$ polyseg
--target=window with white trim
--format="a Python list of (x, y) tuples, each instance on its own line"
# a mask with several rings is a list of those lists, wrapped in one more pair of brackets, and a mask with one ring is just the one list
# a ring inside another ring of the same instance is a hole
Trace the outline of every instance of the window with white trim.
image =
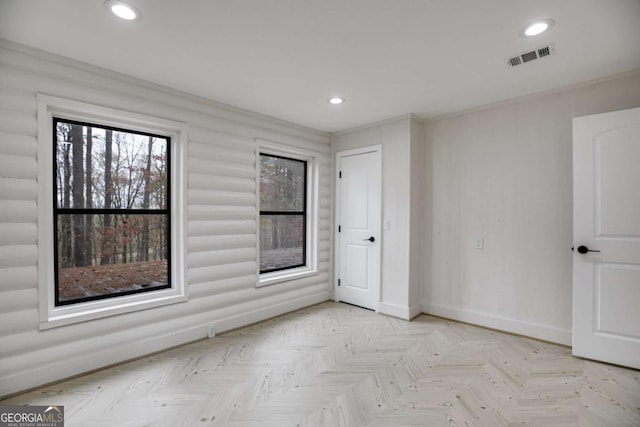
[(39, 228), (40, 328), (44, 329), (187, 300), (184, 266), (184, 201), (185, 185), (183, 161), (187, 129), (186, 124), (134, 113), (38, 94), (39, 192)]
[(316, 159), (313, 153), (272, 144), (262, 144), (258, 151), (258, 183), (259, 213), (258, 218), (259, 286), (297, 278), (317, 273), (317, 174)]

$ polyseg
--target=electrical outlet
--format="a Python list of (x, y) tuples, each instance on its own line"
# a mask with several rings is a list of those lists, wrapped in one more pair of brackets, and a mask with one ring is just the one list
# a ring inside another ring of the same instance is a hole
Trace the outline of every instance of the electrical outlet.
[(386, 230), (390, 230), (390, 220), (384, 220), (383, 223), (383, 229)]
[(208, 337), (211, 338), (215, 337), (216, 333), (216, 325), (214, 324), (210, 324), (208, 328)]
[(483, 249), (484, 245), (484, 239), (481, 237), (477, 237), (479, 238), (474, 239), (474, 249)]

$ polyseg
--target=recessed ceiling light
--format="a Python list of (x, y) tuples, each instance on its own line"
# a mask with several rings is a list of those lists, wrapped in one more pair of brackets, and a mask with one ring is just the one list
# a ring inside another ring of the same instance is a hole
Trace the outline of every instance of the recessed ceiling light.
[(520, 35), (524, 37), (530, 37), (538, 35), (543, 33), (549, 30), (554, 26), (555, 22), (553, 19), (540, 19), (532, 22), (523, 27), (520, 31)]
[(329, 99), (329, 103), (333, 104), (334, 105), (342, 104), (344, 101), (344, 99), (340, 97), (333, 97)]
[(127, 3), (117, 0), (106, 0), (104, 3), (105, 8), (119, 18), (124, 20), (131, 21), (140, 20), (142, 16), (141, 12), (133, 6)]

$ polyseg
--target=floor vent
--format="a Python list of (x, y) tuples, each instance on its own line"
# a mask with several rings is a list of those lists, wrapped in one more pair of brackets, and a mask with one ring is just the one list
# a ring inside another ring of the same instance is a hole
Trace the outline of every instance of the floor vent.
[(513, 67), (519, 65), (541, 58), (546, 57), (556, 52), (553, 44), (549, 44), (549, 45), (538, 48), (534, 50), (522, 53), (518, 55), (507, 58), (506, 62), (509, 66)]

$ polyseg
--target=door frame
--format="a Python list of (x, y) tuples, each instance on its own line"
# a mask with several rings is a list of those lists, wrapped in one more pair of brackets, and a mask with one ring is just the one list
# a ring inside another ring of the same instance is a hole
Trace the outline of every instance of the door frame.
[(382, 197), (383, 195), (382, 144), (374, 145), (339, 151), (335, 153), (334, 187), (335, 191), (334, 198), (334, 204), (335, 208), (334, 213), (334, 255), (333, 300), (338, 302), (338, 282), (340, 271), (340, 240), (341, 236), (338, 230), (340, 224), (341, 214), (341, 180), (340, 176), (342, 160), (343, 157), (369, 153), (378, 153), (378, 161), (376, 165), (379, 171), (380, 176), (379, 201), (380, 201), (378, 209), (380, 214), (378, 223), (374, 229), (380, 243), (377, 247), (377, 264), (378, 282), (375, 291), (376, 306), (375, 311), (378, 312), (381, 300), (382, 258)]

